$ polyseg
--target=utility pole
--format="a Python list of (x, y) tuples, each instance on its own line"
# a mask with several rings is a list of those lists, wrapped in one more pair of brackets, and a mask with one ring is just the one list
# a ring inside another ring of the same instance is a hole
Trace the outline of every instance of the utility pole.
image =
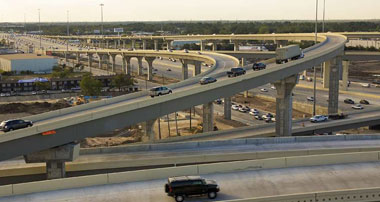
[(101, 29), (102, 39), (103, 49), (104, 47), (104, 34), (103, 19), (103, 8), (104, 4), (102, 4), (104, 3), (100, 4), (101, 8)]
[(324, 34), (325, 30), (325, 12), (326, 0), (324, 0), (323, 11), (323, 18), (322, 31)]
[(39, 19), (39, 28), (40, 42), (40, 49), (42, 49), (42, 37), (41, 28), (40, 13), (40, 9), (38, 9)]
[[(314, 78), (313, 95), (314, 100), (313, 103), (313, 116), (317, 115), (316, 114), (316, 99), (317, 101), (316, 96), (316, 66), (314, 66)], [(315, 45), (317, 44), (318, 36), (318, 0), (316, 0), (316, 12), (315, 29)]]
[(66, 60), (66, 64), (67, 66), (68, 58), (69, 44), (69, 34), (70, 36), (69, 29), (69, 12), (67, 9), (67, 35), (68, 39), (67, 37), (66, 50), (66, 57), (65, 55)]

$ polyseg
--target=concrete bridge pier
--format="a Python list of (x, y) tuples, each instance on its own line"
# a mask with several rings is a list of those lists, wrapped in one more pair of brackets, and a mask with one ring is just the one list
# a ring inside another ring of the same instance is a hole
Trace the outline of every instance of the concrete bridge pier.
[(126, 41), (124, 40), (122, 40), (122, 48), (125, 49), (126, 47)]
[(206, 132), (213, 131), (214, 121), (213, 106), (213, 102), (210, 102), (206, 104), (203, 104), (203, 132)]
[(66, 173), (65, 162), (74, 161), (79, 155), (80, 145), (77, 143), (68, 144), (49, 149), (37, 152), (32, 154), (24, 155), (25, 163), (46, 163), (46, 175), (47, 179), (57, 179), (66, 177)]
[(153, 128), (154, 130), (154, 124), (156, 120), (157, 119), (153, 119), (153, 120), (146, 121), (143, 125), (143, 127), (146, 137), (150, 138), (149, 139), (149, 142), (154, 142), (155, 140), (155, 134)]
[(106, 40), (106, 48), (109, 49), (109, 40)]
[(171, 50), (172, 48), (171, 42), (173, 41), (166, 41), (167, 46), (167, 50)]
[(90, 69), (90, 74), (92, 72), (92, 68), (93, 54), (89, 53), (88, 54), (88, 65)]
[(146, 50), (147, 46), (147, 41), (146, 40), (142, 40), (142, 44), (143, 48), (142, 46), (143, 50)]
[(286, 40), (276, 40), (275, 43), (277, 46), (277, 48), (280, 48), (288, 45), (288, 41)]
[(198, 61), (194, 61), (194, 66), (193, 77), (194, 77), (200, 74), (201, 72), (201, 66), (202, 62)]
[(76, 56), (76, 63), (79, 64), (80, 64), (80, 55), (77, 51)]
[(232, 98), (230, 97), (225, 97), (224, 100), (224, 119), (229, 120), (231, 120), (231, 114)]
[(348, 87), (348, 83), (349, 69), (350, 62), (348, 61), (343, 61), (343, 65), (342, 78), (342, 90), (347, 91)]
[(217, 51), (218, 50), (217, 47), (217, 42), (215, 41), (213, 42), (212, 51)]
[(116, 55), (111, 54), (110, 53), (109, 58), (111, 61), (111, 71), (114, 72), (115, 72), (116, 64)]
[(136, 49), (136, 40), (132, 40), (131, 43), (131, 47), (133, 50)]
[(234, 45), (234, 51), (239, 51), (239, 41), (233, 41)]
[(241, 67), (244, 67), (246, 65), (246, 61), (244, 57), (242, 57), (239, 62), (240, 62)]
[(154, 50), (158, 51), (159, 49), (158, 44), (158, 40), (154, 40)]
[(118, 47), (117, 40), (114, 40), (114, 49), (117, 49)]
[(148, 71), (147, 76), (148, 74), (148, 79), (146, 80), (150, 81), (153, 80), (153, 62), (155, 59), (155, 57), (145, 57), (146, 62), (147, 60), (148, 66)]
[(123, 72), (124, 70), (127, 75), (132, 75), (131, 61), (131, 57), (128, 57), (124, 55), (122, 55), (122, 64)]
[(201, 40), (200, 43), (200, 51), (205, 51), (205, 48), (206, 42)]
[(188, 60), (180, 60), (182, 64), (182, 80), (184, 80), (188, 79)]
[(325, 89), (329, 88), (330, 77), (331, 61), (326, 61), (323, 66), (324, 67), (323, 72), (323, 88), (327, 88)]
[(328, 114), (331, 114), (338, 113), (339, 95), (339, 76), (340, 71), (339, 71), (342, 67), (342, 58), (341, 56), (337, 56), (337, 57), (331, 60), (331, 64), (329, 76), (329, 91), (328, 110)]
[(277, 136), (283, 137), (284, 136), (291, 136), (292, 134), (292, 109), (293, 111), (292, 104), (292, 91), (295, 86), (298, 82), (299, 77), (298, 74), (278, 81), (274, 83), (274, 87), (275, 86), (277, 91), (276, 102), (276, 132)]
[(143, 75), (143, 68), (142, 61), (143, 57), (137, 57), (138, 61), (138, 75), (141, 76)]

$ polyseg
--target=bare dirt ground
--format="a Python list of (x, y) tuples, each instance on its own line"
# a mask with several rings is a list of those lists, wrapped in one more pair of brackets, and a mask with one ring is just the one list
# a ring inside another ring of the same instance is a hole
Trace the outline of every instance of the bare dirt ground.
[(350, 62), (349, 75), (349, 77), (353, 79), (354, 80), (365, 81), (369, 81), (371, 82), (377, 79), (380, 79), (380, 77), (375, 75), (380, 75), (380, 62), (378, 61), (364, 61), (366, 62), (360, 61)]

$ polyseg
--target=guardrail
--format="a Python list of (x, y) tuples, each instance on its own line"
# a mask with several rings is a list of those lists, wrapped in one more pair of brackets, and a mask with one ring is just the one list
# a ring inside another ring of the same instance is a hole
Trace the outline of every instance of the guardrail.
[(90, 186), (111, 184), (131, 182), (154, 180), (167, 178), (172, 176), (193, 175), (204, 175), (214, 173), (222, 173), (260, 170), (264, 169), (285, 168), (305, 166), (328, 165), (352, 163), (371, 162), (380, 162), (379, 158), (380, 152), (362, 152), (358, 153), (348, 153), (340, 154), (320, 155), (308, 156), (288, 157), (268, 159), (243, 161), (220, 163), (196, 165), (180, 167), (166, 168), (136, 171), (104, 174), (88, 176), (59, 179), (36, 182), (25, 183), (0, 186), (0, 196), (7, 196), (23, 194), (64, 189), (86, 187)]

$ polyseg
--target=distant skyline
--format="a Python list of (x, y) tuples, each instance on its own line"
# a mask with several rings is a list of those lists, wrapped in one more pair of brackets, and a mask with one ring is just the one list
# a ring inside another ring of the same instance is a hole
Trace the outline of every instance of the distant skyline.
[[(159, 0), (141, 0), (137, 1), (121, 0), (41, 0), (0, 0), (1, 5), (0, 10), (0, 22), (24, 22), (24, 15), (27, 22), (38, 22), (38, 9), (41, 9), (41, 22), (67, 22), (66, 13), (68, 9), (70, 13), (70, 21), (81, 22), (100, 22), (100, 3), (104, 4), (104, 22), (117, 21), (189, 21), (212, 20), (247, 20), (251, 21), (260, 20), (311, 20), (315, 19), (315, 0)], [(380, 19), (380, 0), (326, 0), (326, 20), (367, 20)], [(319, 19), (322, 19), (323, 0), (319, 0)]]

